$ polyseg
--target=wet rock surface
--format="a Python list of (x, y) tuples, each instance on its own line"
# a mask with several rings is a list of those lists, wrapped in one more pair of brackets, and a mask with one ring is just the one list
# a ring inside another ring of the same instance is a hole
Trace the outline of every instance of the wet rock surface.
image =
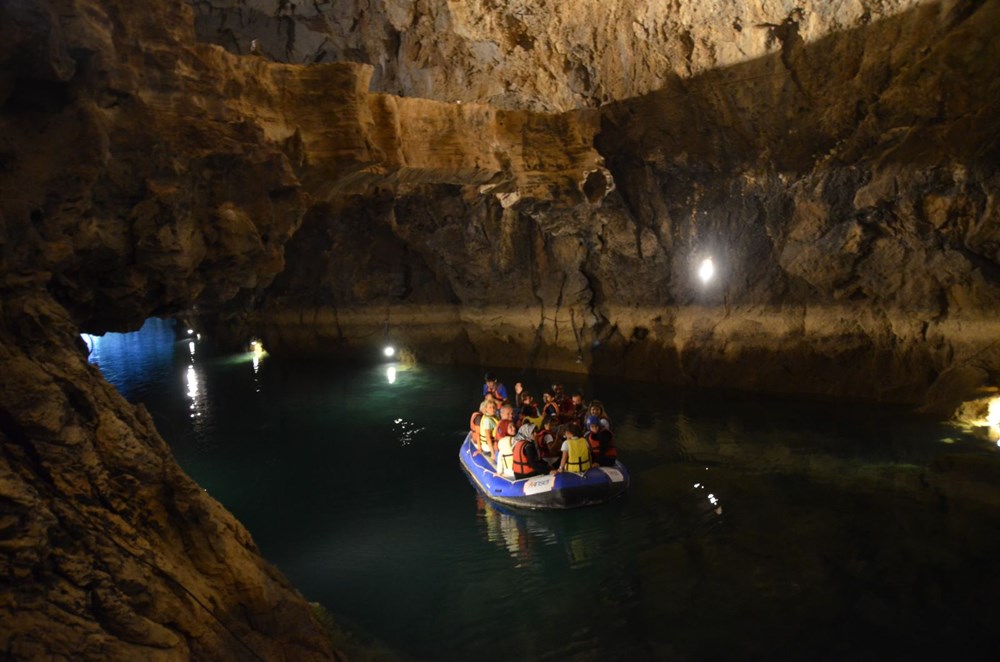
[[(118, 397), (86, 362), (77, 333), (136, 329), (148, 315), (182, 315), (235, 345), (260, 335), (271, 352), (354, 354), (392, 334), (420, 360), (589, 371), (684, 384), (855, 396), (916, 403), (944, 412), (1000, 376), (1000, 217), (999, 2), (705, 3), (419, 3), (151, 2), (140, 12), (118, 0), (58, 0), (0, 5), (0, 280), (4, 369), (0, 373), (0, 531), (5, 649), (16, 656), (309, 659), (333, 656), (303, 601), (258, 556), (245, 530), (179, 471), (146, 416)], [(704, 285), (694, 275), (706, 256), (717, 264), (716, 280)], [(939, 478), (979, 471), (945, 463)]]

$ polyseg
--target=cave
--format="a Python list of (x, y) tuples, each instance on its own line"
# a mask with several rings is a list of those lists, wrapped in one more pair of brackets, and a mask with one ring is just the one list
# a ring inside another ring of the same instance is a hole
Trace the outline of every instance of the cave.
[[(862, 512), (886, 496), (909, 503), (907, 537), (952, 536), (976, 552), (934, 567), (887, 555), (853, 558), (850, 628), (893, 633), (941, 617), (943, 635), (816, 651), (838, 617), (799, 584), (817, 568), (803, 562), (793, 582), (762, 559), (764, 612), (802, 607), (802, 639), (766, 620), (732, 623), (723, 647), (705, 629), (668, 643), (644, 621), (626, 648), (630, 659), (903, 656), (923, 650), (994, 660), (997, 645), (943, 614), (989, 613), (997, 598), (971, 595), (962, 583), (1000, 549), (985, 525), (996, 522), (1000, 394), (1000, 0), (888, 0), (745, 2), (390, 0), (145, 2), (141, 9), (120, 0), (9, 0), (0, 5), (0, 453), (0, 648), (10, 659), (337, 659), (379, 654), (378, 642), (336, 640), (337, 624), (262, 553), (249, 529), (181, 466), (156, 411), (124, 396), (92, 358), (93, 339), (165, 323), (234, 355), (265, 346), (271, 361), (331, 366), (375, 365), (390, 338), (407, 364), (441, 375), (499, 373), (613, 384), (635, 398), (719, 398), (748, 412), (774, 402), (951, 425), (970, 453), (942, 447), (923, 465), (861, 471), (839, 507)], [(674, 562), (720, 571), (715, 516), (698, 511), (692, 530), (633, 551), (648, 586), (683, 596), (645, 611), (692, 624), (689, 607), (713, 608), (693, 585), (656, 567)], [(634, 478), (632, 504), (665, 493), (696, 510), (685, 486), (717, 460), (717, 447), (694, 457), (667, 454)], [(802, 479), (800, 522), (831, 499), (819, 486), (857, 467), (835, 463)], [(539, 648), (536, 641), (512, 636), (511, 654), (589, 659), (586, 648)], [(902, 598), (872, 578), (881, 570), (916, 588)], [(919, 618), (895, 615), (896, 599), (930, 605)], [(409, 654), (446, 658), (470, 652), (443, 644)], [(680, 411), (670, 433), (690, 448), (691, 426)], [(766, 448), (775, 457), (797, 453), (792, 441)], [(762, 496), (745, 485), (729, 491), (748, 502)], [(472, 402), (455, 402), (459, 429)]]

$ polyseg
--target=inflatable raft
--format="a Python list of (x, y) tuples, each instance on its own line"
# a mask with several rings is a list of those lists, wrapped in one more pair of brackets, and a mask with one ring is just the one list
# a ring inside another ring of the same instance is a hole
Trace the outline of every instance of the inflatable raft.
[(497, 475), (489, 459), (480, 454), (473, 456), (474, 449), (468, 433), (460, 449), (460, 462), (473, 483), (488, 498), (503, 505), (531, 509), (565, 509), (602, 503), (621, 495), (629, 487), (629, 475), (624, 465), (619, 461), (612, 467), (593, 467), (583, 474), (568, 472), (516, 480)]

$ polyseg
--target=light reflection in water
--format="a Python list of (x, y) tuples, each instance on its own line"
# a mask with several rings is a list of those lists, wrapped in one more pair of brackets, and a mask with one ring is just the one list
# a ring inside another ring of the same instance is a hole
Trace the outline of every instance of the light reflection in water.
[(395, 366), (388, 366), (386, 373), (387, 379), (389, 384), (395, 384), (397, 374)]
[(409, 446), (417, 439), (419, 434), (425, 431), (425, 427), (417, 427), (413, 422), (405, 420), (401, 418), (397, 418), (393, 421), (397, 431), (399, 440), (402, 446)]

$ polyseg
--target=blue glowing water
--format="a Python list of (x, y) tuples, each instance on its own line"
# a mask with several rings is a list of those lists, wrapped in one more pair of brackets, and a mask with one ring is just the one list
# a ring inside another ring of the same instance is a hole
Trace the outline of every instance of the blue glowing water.
[[(1000, 517), (989, 509), (948, 502), (922, 484), (931, 464), (942, 455), (989, 456), (997, 450), (943, 424), (890, 407), (675, 390), (622, 381), (583, 381), (571, 375), (544, 375), (604, 401), (613, 417), (620, 452), (634, 479), (630, 493), (615, 502), (574, 512), (526, 513), (498, 510), (478, 496), (458, 465), (457, 452), (483, 376), (480, 369), (405, 366), (373, 360), (365, 366), (214, 353), (198, 339), (178, 338), (171, 324), (152, 320), (137, 334), (95, 340), (92, 358), (128, 399), (146, 404), (184, 469), (246, 525), (264, 553), (308, 599), (320, 602), (343, 624), (410, 658), (495, 660), (830, 659), (913, 659), (936, 653), (991, 660), (998, 651), (992, 628), (1000, 591), (992, 566), (1000, 547)], [(529, 373), (522, 380), (538, 395), (544, 381)], [(517, 374), (498, 370), (510, 388)]]

